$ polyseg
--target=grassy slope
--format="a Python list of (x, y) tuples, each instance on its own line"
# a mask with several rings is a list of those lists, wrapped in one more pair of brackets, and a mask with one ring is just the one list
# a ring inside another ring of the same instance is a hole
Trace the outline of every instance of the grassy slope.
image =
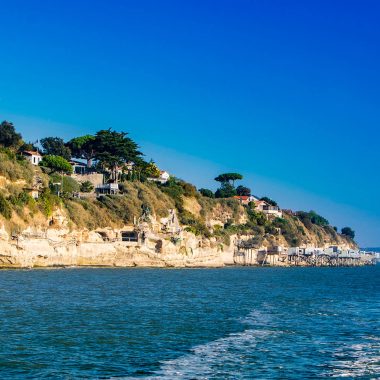
[[(181, 224), (196, 235), (215, 238), (219, 241), (228, 244), (231, 236), (236, 234), (253, 235), (255, 244), (259, 246), (263, 243), (267, 245), (286, 244), (293, 246), (308, 244), (323, 245), (327, 242), (351, 241), (338, 234), (329, 226), (323, 227), (312, 224), (304, 224), (297, 217), (285, 214), (283, 219), (267, 220), (263, 214), (256, 212), (249, 207), (240, 205), (238, 201), (229, 199), (212, 199), (201, 196), (192, 185), (185, 182), (173, 182), (166, 186), (158, 186), (153, 183), (125, 182), (122, 185), (123, 196), (106, 196), (96, 199), (58, 198), (48, 190), (43, 193), (39, 200), (35, 201), (25, 194), (24, 189), (32, 185), (34, 175), (41, 177), (46, 187), (49, 179), (40, 169), (17, 157), (8, 152), (0, 151), (0, 218), (9, 232), (16, 232), (24, 229), (28, 226), (46, 225), (54, 209), (59, 208), (68, 216), (70, 228), (87, 228), (91, 230), (101, 227), (119, 227), (133, 223), (134, 219), (141, 216), (143, 207), (148, 208), (156, 218), (167, 216), (168, 209), (176, 208)], [(64, 180), (68, 187), (75, 188), (72, 178)]]

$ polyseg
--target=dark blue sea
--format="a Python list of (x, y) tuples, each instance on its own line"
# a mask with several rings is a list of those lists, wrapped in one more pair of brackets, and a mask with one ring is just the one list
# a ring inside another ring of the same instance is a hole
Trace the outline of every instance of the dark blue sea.
[(0, 379), (256, 379), (304, 379), (340, 377), (351, 379), (369, 379), (380, 378), (380, 265), (372, 267), (342, 268), (235, 268), (213, 269), (94, 269), (20, 270), (0, 271)]

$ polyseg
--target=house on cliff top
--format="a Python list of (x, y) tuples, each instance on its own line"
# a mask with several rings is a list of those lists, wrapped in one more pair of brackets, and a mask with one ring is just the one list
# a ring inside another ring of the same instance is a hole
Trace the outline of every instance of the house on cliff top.
[(151, 177), (148, 178), (149, 181), (156, 182), (160, 182), (158, 183), (164, 184), (169, 180), (170, 176), (170, 174), (166, 171), (162, 171), (161, 169), (159, 177), (155, 178)]
[(252, 195), (248, 196), (242, 196), (237, 195), (232, 197), (232, 199), (234, 199), (239, 200), (241, 204), (246, 205), (247, 205), (251, 202), (259, 201), (257, 200), (259, 199)]
[(23, 151), (22, 154), (26, 159), (30, 161), (32, 165), (38, 166), (42, 158), (41, 154), (37, 151)]
[(283, 215), (282, 212), (278, 206), (275, 206), (271, 205), (265, 201), (261, 200), (257, 200), (253, 203), (255, 203), (255, 207), (258, 211), (262, 212), (268, 216), (272, 216), (282, 218)]

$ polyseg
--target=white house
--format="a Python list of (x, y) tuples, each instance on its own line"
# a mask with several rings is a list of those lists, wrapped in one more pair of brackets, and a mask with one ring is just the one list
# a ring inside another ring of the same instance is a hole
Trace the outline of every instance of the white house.
[(84, 163), (79, 161), (73, 160), (71, 160), (70, 163), (73, 169), (73, 173), (76, 174), (82, 175), (86, 174), (87, 170), (87, 165)]
[(124, 164), (116, 167), (116, 171), (118, 175), (125, 174), (132, 172), (134, 168), (135, 164), (134, 162), (130, 161), (129, 161)]
[(247, 205), (251, 202), (259, 201), (257, 200), (259, 199), (252, 195), (248, 196), (243, 196), (235, 195), (237, 196), (233, 196), (232, 198), (240, 201), (241, 204)]
[(164, 184), (169, 180), (170, 176), (170, 174), (166, 171), (160, 171), (160, 174), (158, 178), (154, 178), (152, 177), (148, 178), (149, 181), (160, 182), (158, 183)]
[(38, 151), (23, 151), (22, 154), (25, 158), (29, 160), (33, 165), (39, 165), (40, 161), (42, 160), (42, 156), (40, 155)]
[(257, 210), (260, 211), (269, 216), (270, 215), (281, 218), (282, 216), (282, 212), (278, 206), (273, 206), (262, 200), (257, 200), (259, 201), (255, 201), (255, 205)]
[(98, 185), (95, 189), (95, 190), (98, 195), (102, 194), (106, 194), (113, 195), (118, 194), (119, 190), (118, 185), (117, 183), (105, 183), (107, 184)]
[(160, 171), (159, 181), (160, 179), (161, 183), (165, 183), (169, 180), (170, 176), (170, 174), (166, 171)]

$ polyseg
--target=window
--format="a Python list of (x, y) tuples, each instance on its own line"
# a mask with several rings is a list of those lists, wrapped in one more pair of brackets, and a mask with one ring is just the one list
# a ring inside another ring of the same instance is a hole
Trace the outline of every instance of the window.
[(121, 231), (122, 241), (129, 242), (137, 242), (138, 240), (138, 236), (137, 232), (133, 231)]

